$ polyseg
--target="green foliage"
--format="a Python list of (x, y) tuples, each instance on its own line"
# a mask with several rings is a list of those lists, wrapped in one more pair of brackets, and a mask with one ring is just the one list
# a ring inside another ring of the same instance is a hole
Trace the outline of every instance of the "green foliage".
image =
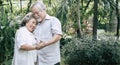
[(16, 30), (18, 27), (18, 26), (13, 19), (14, 19), (13, 14), (10, 13), (9, 8), (9, 6), (7, 9), (5, 5), (2, 11), (2, 15), (4, 16), (0, 16), (0, 50), (1, 48), (0, 53), (0, 65), (5, 64), (6, 65), (8, 64), (4, 61), (7, 61), (11, 59), (12, 59), (13, 54), (14, 42), (14, 37)]
[[(97, 65), (105, 65), (101, 63), (107, 63), (105, 56), (106, 57), (108, 61), (117, 63), (117, 61), (119, 58), (119, 44), (113, 44), (116, 42), (112, 40), (114, 39), (106, 39), (106, 37), (104, 36), (108, 36), (108, 34), (106, 35), (101, 37), (105, 39), (105, 40), (98, 41), (94, 43), (92, 42), (91, 38), (89, 39), (74, 39), (68, 38), (64, 39), (64, 37), (61, 41), (62, 56), (63, 56), (67, 64), (68, 63), (73, 65), (77, 65), (77, 62), (82, 65), (91, 65), (88, 63), (93, 63)], [(19, 26), (15, 24), (18, 23), (15, 21), (21, 21), (20, 17), (25, 15), (27, 11), (27, 5), (21, 6), (20, 5), (20, 1), (18, 0), (12, 0), (12, 7), (10, 4), (10, 0), (0, 0), (0, 37), (0, 65), (1, 65), (2, 62), (2, 65), (11, 65), (6, 63), (10, 63), (9, 59), (10, 60), (11, 60), (13, 53), (14, 42), (14, 38), (15, 32), (18, 27)], [(81, 4), (80, 12), (81, 20), (83, 19), (87, 19), (86, 20), (91, 16), (93, 15), (93, 0), (91, 0), (89, 5), (87, 7), (88, 0), (81, 0), (79, 3), (78, 0), (59, 0), (61, 1), (55, 0), (43, 0), (47, 6), (48, 10), (47, 9), (48, 14), (57, 16), (61, 21), (63, 28), (63, 32), (64, 32), (73, 26), (76, 30), (78, 27), (76, 22), (77, 18), (77, 10), (78, 3)], [(99, 0), (99, 5), (98, 10), (99, 8), (98, 14), (99, 14), (98, 18), (100, 23), (98, 26), (100, 27), (98, 28), (105, 28), (105, 25), (101, 26), (100, 24), (102, 23), (103, 24), (109, 23), (109, 20), (112, 19), (112, 15), (114, 17), (116, 17), (109, 13), (112, 13), (112, 11), (115, 11), (115, 2), (112, 0)], [(30, 0), (26, 0), (26, 2), (21, 4), (28, 4), (28, 1)], [(13, 11), (11, 14), (11, 6)], [(32, 2), (36, 1), (37, 0), (32, 0)], [(82, 26), (82, 28), (85, 28), (85, 26)], [(69, 34), (67, 31), (65, 34)], [(86, 10), (84, 10), (85, 8), (86, 5)], [(111, 55), (110, 56), (109, 58), (107, 56)], [(112, 57), (112, 60), (108, 60), (109, 59), (111, 59)], [(22, 6), (22, 10), (20, 9)], [(12, 21), (12, 26), (11, 24)], [(72, 25), (71, 23), (72, 21)], [(80, 56), (80, 60), (79, 58)], [(110, 26), (111, 28), (111, 25)], [(108, 55), (107, 54), (108, 52)], [(75, 64), (72, 64), (73, 63)]]
[(0, 32), (1, 36), (0, 34), (0, 50), (1, 48), (0, 53), (0, 59), (1, 57), (0, 62), (6, 61), (12, 58), (13, 53), (14, 41), (15, 29), (16, 31), (15, 27), (9, 27), (9, 25), (7, 26), (3, 26), (5, 27), (1, 29)]
[(65, 38), (67, 39), (63, 38), (60, 40), (60, 48), (62, 49), (63, 46), (68, 43), (71, 39), (72, 38)]
[(119, 43), (115, 41), (113, 40), (115, 39), (104, 40), (96, 41), (96, 42), (91, 40), (91, 38), (87, 37), (82, 39), (77, 39), (75, 38), (70, 41), (65, 45), (64, 46), (61, 51), (62, 51), (61, 54), (62, 52), (62, 56), (65, 60), (64, 61), (66, 65), (117, 65), (119, 63), (120, 57), (120, 43)]
[(0, 0), (0, 5), (3, 3), (3, 2), (4, 1)]

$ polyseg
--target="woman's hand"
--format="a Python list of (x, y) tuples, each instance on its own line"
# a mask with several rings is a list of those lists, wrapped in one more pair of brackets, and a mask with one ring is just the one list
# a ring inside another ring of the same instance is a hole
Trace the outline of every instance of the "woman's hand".
[(43, 48), (47, 46), (47, 43), (42, 41), (40, 43), (36, 45), (36, 49), (38, 50)]

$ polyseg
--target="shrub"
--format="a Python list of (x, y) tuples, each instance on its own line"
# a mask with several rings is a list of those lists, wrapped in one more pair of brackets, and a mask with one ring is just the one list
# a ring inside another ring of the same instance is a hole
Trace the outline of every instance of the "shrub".
[(0, 64), (4, 62), (5, 61), (7, 61), (12, 58), (13, 54), (14, 42), (15, 28), (13, 27), (4, 26), (6, 27), (0, 30), (0, 32), (1, 36), (0, 34), (0, 50), (1, 48), (0, 53)]
[(79, 39), (75, 38), (70, 41), (62, 47), (61, 53), (63, 58), (65, 59), (64, 61), (66, 65), (118, 65), (120, 60), (120, 43), (119, 43), (115, 41), (113, 40), (115, 39), (110, 38), (112, 39), (106, 40), (92, 41), (91, 38), (86, 37), (88, 38)]
[(60, 48), (62, 48), (65, 44), (71, 40), (71, 38), (61, 38), (60, 43)]

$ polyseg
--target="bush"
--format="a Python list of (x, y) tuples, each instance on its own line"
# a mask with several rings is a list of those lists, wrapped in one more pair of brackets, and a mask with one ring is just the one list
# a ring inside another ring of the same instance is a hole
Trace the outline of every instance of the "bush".
[(86, 37), (88, 38), (79, 39), (75, 38), (70, 41), (62, 47), (61, 53), (63, 58), (65, 59), (64, 61), (66, 65), (118, 65), (120, 60), (120, 43), (119, 43), (115, 41), (114, 40), (114, 39), (105, 40), (93, 41), (92, 42), (91, 38), (90, 38)]
[(15, 31), (14, 27), (11, 27), (5, 26), (5, 28), (1, 29), (0, 32), (1, 36), (0, 34), (0, 50), (1, 48), (0, 53), (0, 65), (2, 65), (2, 63), (11, 59), (12, 59), (13, 53), (14, 43), (14, 39)]
[(60, 46), (61, 50), (62, 48), (65, 44), (71, 40), (71, 38), (61, 38), (60, 42)]

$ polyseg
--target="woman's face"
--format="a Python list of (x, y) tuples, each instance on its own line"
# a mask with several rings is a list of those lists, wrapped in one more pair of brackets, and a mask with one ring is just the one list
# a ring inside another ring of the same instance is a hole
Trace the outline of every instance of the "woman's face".
[(29, 20), (26, 24), (27, 29), (31, 32), (33, 32), (35, 28), (37, 23), (35, 19), (33, 18)]

